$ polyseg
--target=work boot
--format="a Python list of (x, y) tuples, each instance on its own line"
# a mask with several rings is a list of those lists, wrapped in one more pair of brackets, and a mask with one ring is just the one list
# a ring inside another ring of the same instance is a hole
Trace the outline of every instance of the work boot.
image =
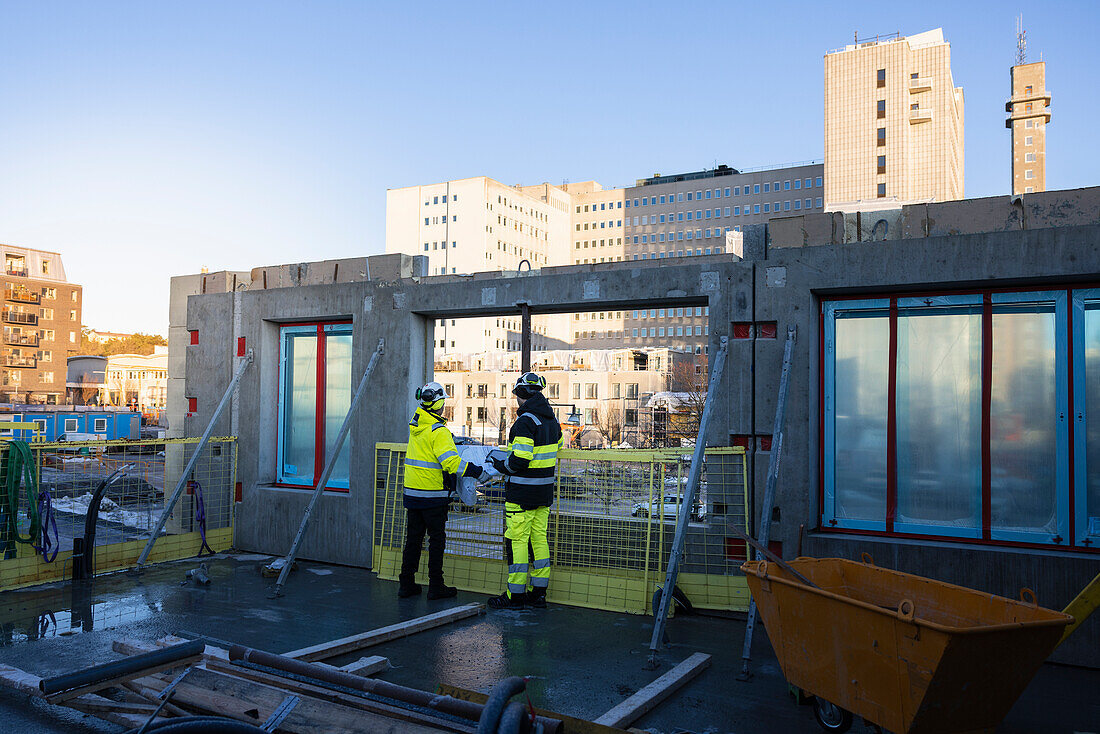
[(421, 593), (422, 589), (421, 585), (415, 583), (407, 584), (402, 583), (399, 587), (398, 592), (398, 598), (406, 598), (418, 595)]
[(547, 605), (546, 602), (546, 589), (540, 589), (542, 588), (533, 590), (527, 592), (527, 597), (526, 601), (527, 605), (537, 609), (545, 609)]
[(521, 609), (524, 607), (526, 594), (515, 594), (510, 597), (507, 592), (503, 592), (500, 596), (493, 597), (488, 600), (488, 607), (495, 609)]
[(441, 582), (437, 584), (429, 584), (427, 595), (427, 600), (435, 600), (451, 598), (457, 596), (457, 587), (446, 586)]

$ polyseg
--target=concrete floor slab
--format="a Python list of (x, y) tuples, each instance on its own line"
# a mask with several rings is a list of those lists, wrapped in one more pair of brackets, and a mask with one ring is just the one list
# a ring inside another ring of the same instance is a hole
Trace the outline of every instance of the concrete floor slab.
[[(530, 675), (530, 698), (537, 706), (593, 719), (695, 651), (713, 655), (711, 667), (635, 725), (658, 732), (819, 732), (809, 707), (793, 704), (765, 635), (759, 633), (754, 648), (756, 677), (749, 683), (737, 683), (744, 626), (740, 621), (701, 617), (681, 617), (669, 623), (673, 644), (664, 656), (665, 666), (657, 673), (643, 670), (651, 627), (650, 618), (550, 605), (549, 609), (495, 612), (371, 648), (369, 654), (387, 655), (395, 667), (381, 677), (394, 682), (430, 690), (442, 682), (484, 692), (507, 675)], [(303, 562), (287, 583), (285, 598), (268, 600), (265, 591), (272, 582), (259, 576), (262, 556), (220, 556), (208, 561), (212, 582), (206, 587), (180, 583), (195, 560), (153, 566), (136, 578), (123, 573), (100, 578), (87, 587), (59, 584), (0, 594), (0, 661), (40, 675), (56, 674), (117, 657), (110, 649), (113, 638), (128, 637), (148, 640), (185, 630), (280, 653), (401, 621), (482, 598), (461, 592), (456, 600), (429, 602), (424, 597), (397, 600), (395, 583), (380, 581), (366, 570)], [(1097, 731), (1100, 720), (1100, 672), (1046, 664), (998, 731), (1009, 733)], [(0, 691), (0, 730), (27, 732), (120, 731), (115, 725)], [(355, 653), (330, 662), (350, 662), (365, 653)]]

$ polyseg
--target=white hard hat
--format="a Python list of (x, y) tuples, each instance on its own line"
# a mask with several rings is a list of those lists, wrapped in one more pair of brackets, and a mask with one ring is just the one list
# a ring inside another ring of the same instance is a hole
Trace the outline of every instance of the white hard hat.
[(416, 390), (415, 397), (424, 408), (437, 411), (441, 408), (446, 396), (446, 392), (441, 384), (433, 381), (426, 384)]

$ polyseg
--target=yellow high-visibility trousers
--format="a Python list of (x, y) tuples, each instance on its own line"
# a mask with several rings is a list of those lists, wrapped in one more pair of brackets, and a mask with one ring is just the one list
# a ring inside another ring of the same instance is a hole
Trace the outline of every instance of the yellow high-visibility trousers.
[(526, 511), (518, 504), (505, 502), (505, 559), (508, 566), (507, 590), (510, 598), (513, 594), (521, 594), (534, 589), (547, 589), (550, 577), (550, 555), (547, 532), (550, 509), (547, 505)]

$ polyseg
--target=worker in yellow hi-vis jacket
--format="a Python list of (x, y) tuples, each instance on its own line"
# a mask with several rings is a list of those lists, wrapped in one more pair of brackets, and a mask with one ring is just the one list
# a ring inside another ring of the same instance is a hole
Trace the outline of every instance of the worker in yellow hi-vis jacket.
[(549, 511), (553, 501), (558, 451), (562, 444), (562, 432), (554, 412), (542, 393), (546, 383), (544, 378), (532, 372), (528, 372), (519, 377), (513, 390), (519, 405), (518, 415), (510, 430), (508, 457), (491, 459), (495, 468), (505, 475), (505, 559), (508, 566), (507, 588), (502, 594), (489, 600), (489, 606), (497, 609), (522, 608), (526, 605), (544, 609), (550, 577), (550, 555), (547, 534)]
[(428, 570), (429, 584), (427, 596), (429, 600), (455, 597), (458, 589), (444, 585), (443, 560), (445, 544), (445, 527), (450, 499), (457, 477), (466, 476), (485, 481), (489, 476), (481, 467), (463, 460), (457, 451), (452, 434), (447, 428), (442, 413), (446, 395), (443, 386), (436, 382), (429, 382), (415, 392), (419, 405), (410, 426), (409, 437), (404, 464), (404, 504), (407, 515), (405, 544), (403, 550), (398, 596), (404, 598), (419, 594), (422, 589), (413, 578), (419, 567), (424, 535), (428, 534)]

